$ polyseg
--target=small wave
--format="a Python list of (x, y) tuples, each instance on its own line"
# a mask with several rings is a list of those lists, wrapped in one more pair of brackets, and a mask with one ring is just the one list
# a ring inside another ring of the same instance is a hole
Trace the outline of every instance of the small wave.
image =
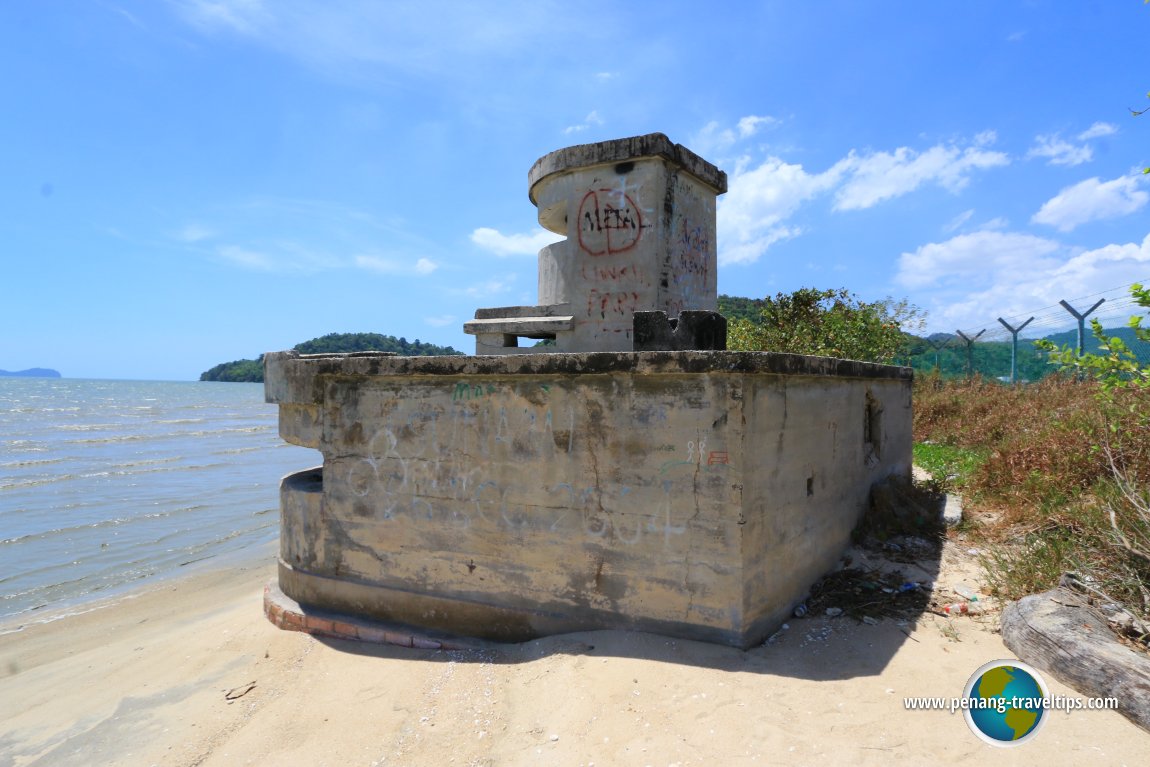
[(209, 429), (190, 431), (176, 431), (148, 434), (123, 434), (99, 438), (95, 438), (64, 440), (62, 444), (82, 445), (97, 444), (115, 444), (132, 442), (209, 437), (214, 437), (239, 434), (263, 434), (275, 431), (276, 425), (264, 425), (260, 426)]
[[(0, 636), (22, 632), (29, 624), (36, 625), (51, 623), (66, 618), (82, 615), (102, 609), (111, 605), (104, 603), (95, 603), (87, 602), (70, 609), (66, 609), (52, 613), (39, 620), (34, 620), (24, 624), (18, 624), (6, 629), (0, 629)], [(10, 613), (0, 615), (0, 619), (5, 621), (49, 607), (49, 603), (41, 603)], [(123, 598), (134, 598), (134, 595), (127, 595)]]
[(58, 431), (79, 432), (110, 430), (114, 430), (122, 428), (122, 424), (111, 424), (96, 423), (92, 424), (55, 424), (51, 428)]
[(147, 459), (136, 461), (121, 462), (112, 464), (112, 468), (121, 469), (126, 469), (138, 467), (151, 466), (158, 464), (165, 464), (183, 460), (183, 456), (167, 456), (169, 457)]
[[(86, 524), (74, 525), (26, 534), (11, 538), (0, 540), (0, 545), (13, 545), (26, 543), (35, 540), (45, 540), (86, 530), (94, 530), (114, 527), (143, 520), (166, 518), (182, 511), (192, 511), (204, 508), (206, 506), (193, 506), (169, 511), (152, 512), (134, 517), (120, 517)], [(4, 582), (7, 578), (0, 578), (0, 583)]]
[(65, 440), (62, 444), (113, 444), (127, 442), (133, 442), (150, 440), (158, 438), (154, 435), (120, 435), (112, 437), (84, 439)]
[(8, 440), (3, 443), (16, 452), (46, 452), (48, 448), (40, 443), (30, 440)]
[(48, 477), (39, 477), (31, 479), (7, 481), (0, 480), (0, 491), (6, 491), (24, 489), (38, 487), (55, 483), (74, 480), (78, 478), (75, 474), (64, 474)]
[(16, 461), (0, 463), (0, 469), (12, 469), (62, 463), (70, 459), (64, 458), (48, 458), (46, 459)]
[[(22, 590), (8, 591), (0, 595), (0, 602), (15, 600), (28, 597), (32, 595), (54, 589), (65, 588), (71, 586), (75, 586), (85, 581), (85, 577), (83, 576), (62, 581), (44, 584), (38, 584)], [(60, 569), (61, 565), (42, 569), (45, 570)], [(5, 578), (1, 583), (12, 579), (10, 578)], [(39, 609), (39, 607), (32, 607), (28, 609)], [(40, 571), (31, 571), (34, 573)]]
[(12, 408), (6, 412), (26, 414), (59, 413), (63, 413), (80, 412), (81, 408), (77, 407), (57, 408), (35, 407), (24, 406), (26, 407)]
[[(153, 474), (175, 474), (181, 472), (197, 472), (222, 468), (232, 466), (227, 461), (215, 461), (215, 462), (187, 465), (148, 466), (126, 465), (113, 465), (107, 470), (79, 473), (68, 473), (48, 476), (40, 475), (29, 478), (9, 480), (0, 480), (0, 492), (26, 489), (76, 481), (95, 480), (110, 477), (129, 477)], [(171, 459), (172, 462), (186, 460), (182, 456)]]

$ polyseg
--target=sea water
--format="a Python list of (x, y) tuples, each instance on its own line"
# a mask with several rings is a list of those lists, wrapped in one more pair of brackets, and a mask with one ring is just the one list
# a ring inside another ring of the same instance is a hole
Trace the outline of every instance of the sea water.
[(285, 444), (278, 436), (276, 406), (264, 403), (263, 384), (0, 378), (0, 621), (32, 619), (36, 611), (80, 604), (146, 579), (177, 572), (185, 565), (268, 543), (277, 537), (280, 477), (322, 462), (319, 452)]

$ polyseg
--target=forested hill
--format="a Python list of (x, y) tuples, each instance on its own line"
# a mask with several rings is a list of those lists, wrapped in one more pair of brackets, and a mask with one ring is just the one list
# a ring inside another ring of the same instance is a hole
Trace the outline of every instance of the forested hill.
[[(423, 356), (456, 355), (463, 353), (449, 346), (445, 347), (419, 341), (410, 342), (403, 338), (373, 333), (333, 333), (297, 344), (293, 349), (303, 354), (344, 353), (371, 351), (393, 352), (402, 356)], [(256, 359), (245, 359), (219, 364), (201, 374), (200, 381), (249, 382), (263, 382), (263, 355)]]
[(759, 321), (761, 312), (766, 306), (766, 301), (762, 299), (754, 299), (721, 294), (717, 297), (718, 311), (730, 322), (737, 320), (746, 320), (752, 322)]
[(60, 373), (54, 369), (38, 368), (32, 368), (20, 371), (14, 371), (0, 370), (0, 376), (9, 377), (31, 377), (58, 378), (62, 377)]

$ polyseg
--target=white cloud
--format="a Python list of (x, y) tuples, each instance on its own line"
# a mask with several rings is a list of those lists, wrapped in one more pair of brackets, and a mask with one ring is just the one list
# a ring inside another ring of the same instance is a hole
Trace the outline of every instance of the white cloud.
[(971, 220), (975, 211), (971, 209), (957, 215), (942, 227), (943, 232), (949, 234), (964, 228), (968, 231), (1004, 230), (1008, 228), (1010, 222), (1004, 217), (998, 217), (970, 226), (966, 226)]
[[(1027, 158), (1046, 158), (1050, 165), (1062, 165), (1071, 167), (1083, 164), (1093, 159), (1093, 148), (1087, 144), (1073, 144), (1063, 139), (1057, 134), (1035, 136), (1035, 145), (1027, 152)], [(1075, 137), (1080, 142), (1086, 142), (1093, 139), (1112, 135), (1118, 132), (1117, 126), (1103, 122), (1096, 122)]]
[(515, 279), (515, 275), (509, 275), (504, 279), (490, 279), (455, 292), (459, 292), (470, 297), (483, 298), (498, 294), (506, 293), (511, 289)]
[(215, 236), (215, 232), (205, 227), (195, 224), (189, 224), (179, 231), (175, 236), (181, 241), (188, 243), (194, 243), (209, 239)]
[(1090, 161), (1093, 157), (1093, 150), (1087, 145), (1072, 145), (1056, 135), (1041, 135), (1036, 137), (1036, 145), (1029, 150), (1027, 158), (1039, 157), (1047, 158), (1049, 164), (1056, 165), (1076, 166)]
[(262, 26), (270, 21), (270, 14), (264, 7), (262, 0), (175, 0), (176, 6), (185, 19), (194, 25), (203, 29), (222, 27), (245, 34), (253, 34)]
[(432, 274), (439, 266), (427, 258), (419, 258), (414, 263), (378, 256), (361, 254), (354, 257), (353, 262), (356, 267), (381, 274), (390, 275), (409, 275), (413, 274), (422, 276)]
[(987, 129), (976, 134), (973, 140), (974, 146), (989, 146), (993, 144), (997, 141), (997, 132), (991, 129)]
[(927, 244), (901, 256), (896, 282), (915, 291), (915, 301), (929, 310), (929, 323), (931, 330), (976, 329), (983, 327), (997, 331), (996, 317), (1025, 317), (1045, 307), (1057, 306), (1058, 300), (1105, 292), (1130, 282), (1133, 277), (1150, 274), (1150, 235), (1140, 243), (1114, 244), (1091, 250), (1074, 249), (1054, 240), (1024, 234), (986, 231), (958, 236), (944, 242)]
[(985, 280), (990, 274), (1000, 271), (1031, 266), (1059, 249), (1058, 242), (1026, 234), (981, 231), (957, 236), (941, 243), (932, 243), (919, 247), (914, 253), (902, 253), (895, 281), (908, 288), (936, 287), (949, 282), (958, 281), (963, 282)]
[(586, 117), (582, 123), (566, 127), (563, 132), (568, 135), (574, 133), (581, 132), (593, 126), (600, 126), (604, 124), (602, 118), (598, 115), (597, 110), (592, 110)]
[(1139, 177), (1127, 176), (1104, 182), (1094, 177), (1061, 190), (1057, 195), (1046, 202), (1032, 218), (1032, 222), (1052, 226), (1060, 231), (1068, 232), (1080, 225), (1097, 220), (1120, 217), (1140, 210), (1150, 199), (1150, 194), (1140, 188)]
[[(166, 233), (170, 240), (196, 258), (210, 254), (233, 265), (249, 269), (303, 274), (358, 269), (398, 275), (428, 275), (437, 270), (445, 255), (438, 244), (410, 230), (402, 220), (389, 220), (343, 204), (328, 201), (285, 198), (255, 198), (238, 202), (215, 204), (207, 216), (202, 212), (186, 215), (188, 223), (179, 229)], [(386, 252), (378, 246), (381, 241), (389, 244)]]
[(474, 230), (470, 236), (471, 241), (479, 247), (492, 253), (499, 257), (536, 255), (541, 248), (564, 239), (564, 237), (539, 227), (529, 233), (506, 235), (493, 228), (481, 227)]
[(968, 209), (955, 217), (943, 227), (943, 231), (948, 232), (952, 232), (957, 230), (963, 226), (973, 215), (975, 211), (972, 209)]
[(425, 317), (424, 322), (433, 327), (443, 327), (454, 324), (457, 320), (456, 315), (447, 314), (431, 317)]
[[(936, 183), (953, 192), (959, 191), (968, 184), (973, 171), (1007, 164), (1009, 160), (1005, 154), (981, 148), (995, 140), (994, 131), (985, 131), (975, 138), (975, 146), (964, 147), (936, 145), (920, 153), (905, 147), (889, 152), (876, 152), (860, 155), (854, 151), (825, 171), (815, 174), (809, 173), (800, 165), (788, 163), (777, 157), (769, 157), (754, 168), (745, 156), (738, 162), (729, 177), (727, 193), (720, 201), (717, 213), (720, 247), (719, 264), (754, 263), (775, 243), (799, 236), (804, 231), (800, 225), (787, 222), (805, 204), (821, 195), (834, 192), (833, 209), (837, 211), (866, 209), (886, 200), (910, 193), (925, 183)], [(715, 141), (717, 124), (710, 123), (702, 134)], [(956, 229), (972, 215), (972, 211), (952, 224)]]
[(234, 245), (220, 246), (216, 252), (227, 261), (244, 268), (259, 271), (277, 271), (277, 261), (265, 253)]
[(736, 136), (733, 130), (721, 128), (719, 121), (710, 121), (697, 133), (690, 138), (689, 148), (701, 156), (710, 156), (733, 145), (736, 140)]
[(1118, 132), (1118, 128), (1111, 124), (1103, 122), (1095, 122), (1092, 126), (1077, 136), (1080, 141), (1084, 141), (1096, 138), (1112, 135)]
[(784, 224), (805, 202), (833, 187), (842, 175), (838, 165), (822, 174), (809, 174), (799, 165), (789, 164), (776, 157), (771, 157), (755, 168), (745, 171), (740, 165), (729, 179), (727, 193), (720, 201), (717, 213), (718, 239), (722, 244), (719, 254), (719, 264), (754, 263), (772, 244), (798, 236), (802, 231), (801, 227)]
[(115, 12), (119, 14), (134, 26), (140, 29), (146, 29), (145, 25), (135, 16), (123, 8), (116, 6), (112, 6), (111, 9)]
[(757, 235), (747, 241), (740, 241), (733, 245), (724, 245), (718, 256), (719, 265), (747, 263), (754, 263), (775, 243), (794, 238), (802, 234), (803, 228), (796, 226), (775, 225), (766, 227)]
[[(937, 145), (922, 152), (903, 147), (892, 152), (878, 152), (859, 157), (853, 150), (840, 164), (849, 174), (849, 179), (835, 195), (835, 210), (867, 209), (880, 202), (907, 194), (926, 183), (937, 183), (952, 192), (958, 192), (968, 184), (972, 171), (1010, 164), (1009, 159), (1004, 153), (982, 149), (980, 145), (965, 148)], [(985, 142), (988, 138), (981, 133), (979, 141)]]
[(1131, 275), (1141, 276), (1150, 273), (1150, 234), (1141, 243), (1111, 244), (1095, 249), (1082, 252), (1071, 258), (1054, 273), (1053, 280), (1082, 292), (1082, 288), (1089, 288), (1085, 292), (1101, 292), (1116, 285), (1127, 283)]
[(774, 117), (766, 116), (759, 116), (752, 115), (743, 117), (738, 121), (737, 126), (739, 138), (747, 138), (757, 133), (760, 127), (766, 126), (768, 127), (776, 124), (780, 121)]
[(285, 239), (272, 241), (260, 240), (238, 244), (234, 242), (220, 244), (214, 248), (214, 253), (233, 265), (248, 269), (281, 273), (300, 273), (307, 274), (346, 267), (347, 261), (326, 251), (311, 248), (305, 241)]
[(375, 0), (330, 0), (320, 5), (311, 0), (170, 0), (180, 17), (203, 32), (238, 34), (340, 77), (353, 77), (360, 67), (378, 67), (430, 75), (466, 76), (496, 60), (505, 60), (531, 53), (553, 29), (569, 27), (579, 11), (546, 4), (467, 4), (446, 0), (380, 3)]
[(759, 132), (761, 128), (775, 126), (781, 122), (777, 117), (749, 115), (740, 118), (734, 128), (724, 127), (717, 121), (710, 121), (697, 133), (690, 137), (689, 148), (701, 156), (716, 156), (735, 145), (739, 141), (749, 138)]

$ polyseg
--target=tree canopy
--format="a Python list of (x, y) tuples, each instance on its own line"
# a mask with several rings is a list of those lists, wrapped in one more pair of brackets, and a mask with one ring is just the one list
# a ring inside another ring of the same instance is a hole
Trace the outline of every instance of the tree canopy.
[[(372, 351), (393, 352), (402, 356), (427, 356), (456, 355), (462, 353), (449, 346), (441, 346), (416, 340), (409, 343), (405, 338), (375, 333), (332, 333), (295, 345), (294, 350), (304, 354), (343, 353)], [(264, 382), (263, 355), (256, 359), (245, 359), (219, 364), (201, 374), (200, 381), (249, 382)]]
[(734, 350), (780, 352), (842, 358), (873, 362), (890, 363), (907, 352), (908, 342), (907, 329), (919, 329), (924, 315), (920, 309), (904, 300), (897, 301), (891, 298), (868, 303), (844, 288), (830, 289), (801, 288), (792, 293), (780, 293), (760, 300), (736, 299), (721, 295), (719, 303), (720, 312), (734, 318), (728, 326), (728, 347)]

